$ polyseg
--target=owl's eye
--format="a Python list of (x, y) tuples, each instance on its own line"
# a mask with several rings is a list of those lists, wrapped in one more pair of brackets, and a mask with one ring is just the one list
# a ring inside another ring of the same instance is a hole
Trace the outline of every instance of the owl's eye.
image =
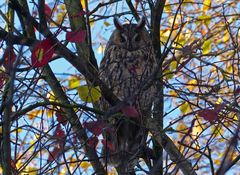
[(125, 38), (122, 33), (120, 36), (120, 42), (123, 43), (127, 40)]
[(134, 36), (134, 40), (137, 42), (139, 42), (141, 39), (139, 34), (137, 34)]

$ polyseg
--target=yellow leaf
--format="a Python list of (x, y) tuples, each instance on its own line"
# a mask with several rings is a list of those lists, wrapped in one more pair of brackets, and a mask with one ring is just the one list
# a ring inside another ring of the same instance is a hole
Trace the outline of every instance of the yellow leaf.
[(211, 46), (212, 42), (210, 40), (207, 40), (203, 43), (202, 48), (203, 52), (202, 50), (203, 54), (208, 54), (211, 50)]
[(223, 131), (221, 126), (219, 125), (215, 126), (214, 124), (211, 128), (212, 133), (216, 136), (219, 136), (223, 134)]
[(48, 118), (53, 117), (54, 111), (55, 110), (50, 109), (46, 109), (46, 113), (47, 117), (50, 117)]
[(223, 138), (221, 138), (217, 140), (219, 141), (217, 142), (225, 142), (227, 140)]
[(30, 143), (29, 150), (27, 151), (31, 151), (29, 152), (33, 151), (35, 142), (37, 142), (35, 140), (31, 140)]
[(55, 96), (51, 90), (50, 93), (49, 91), (46, 97), (50, 100), (48, 101), (54, 101), (52, 102), (56, 101), (55, 102), (57, 101)]
[(85, 173), (87, 170), (91, 165), (91, 163), (85, 161), (81, 163), (80, 165), (81, 169), (82, 167)]
[(174, 75), (173, 71), (174, 72), (176, 70), (177, 66), (177, 61), (172, 61), (169, 66), (169, 68), (164, 70), (163, 74), (166, 78), (167, 79), (171, 79)]
[(218, 159), (214, 160), (214, 162), (216, 165), (220, 165), (221, 163), (222, 162)]
[(95, 102), (99, 100), (101, 96), (100, 90), (99, 86), (95, 87), (89, 87), (86, 85), (81, 85), (83, 86), (79, 86), (77, 89), (79, 96), (80, 97), (82, 101), (87, 102)]
[(177, 42), (176, 48), (177, 47), (178, 48), (182, 48), (185, 44), (187, 40), (186, 39), (186, 38), (182, 36), (182, 33), (178, 38), (176, 42)]
[(221, 97), (219, 97), (216, 102), (216, 104), (222, 104), (223, 100)]
[(61, 24), (65, 16), (64, 12), (61, 12), (57, 14), (56, 21), (57, 24)]
[(177, 128), (176, 129), (182, 133), (186, 133), (187, 131), (188, 126), (185, 124), (186, 123), (181, 121), (177, 126)]
[(103, 53), (105, 48), (102, 46), (104, 45), (100, 45), (97, 50), (98, 53), (101, 54)]
[(33, 110), (29, 112), (26, 114), (30, 120), (36, 117), (41, 114), (42, 110), (35, 109), (37, 110)]
[(174, 74), (173, 73), (170, 69), (165, 69), (164, 73), (163, 71), (164, 78), (165, 76), (167, 80), (173, 78)]
[(197, 152), (194, 152), (196, 153), (192, 156), (196, 159), (198, 159), (203, 155)]
[(226, 31), (225, 30), (223, 38), (223, 42), (227, 42), (228, 41), (230, 36), (228, 32)]
[(66, 8), (65, 4), (60, 4), (59, 8), (62, 10), (65, 10)]
[(197, 85), (197, 80), (195, 79), (190, 80), (187, 84), (188, 84), (187, 87), (189, 91), (193, 91), (194, 89)]
[(20, 160), (15, 163), (17, 169), (20, 169), (23, 165), (22, 161)]
[(227, 73), (232, 74), (233, 72), (233, 66), (231, 65), (227, 67), (226, 70)]
[(39, 50), (38, 48), (35, 52), (35, 55), (39, 62), (41, 62), (43, 58), (43, 55), (44, 51), (41, 47)]
[(83, 9), (87, 8), (86, 7), (85, 0), (80, 0), (80, 2), (82, 6)]
[(2, 127), (0, 127), (0, 134), (2, 134)]
[(203, 0), (203, 10), (204, 12), (208, 11), (211, 6), (211, 0)]
[(68, 85), (70, 89), (72, 89), (76, 88), (80, 86), (80, 79), (79, 78), (75, 76), (71, 76), (68, 80)]
[(176, 70), (178, 64), (177, 61), (172, 61), (170, 64), (170, 69), (172, 70)]
[(198, 137), (201, 133), (203, 130), (203, 128), (201, 124), (197, 122), (196, 122), (192, 129), (192, 133), (190, 134), (192, 134), (192, 138), (194, 139)]
[(166, 4), (164, 7), (165, 12), (171, 12), (172, 8), (171, 10), (171, 5), (170, 4)]
[(37, 175), (38, 173), (38, 169), (34, 167), (31, 167), (27, 166), (24, 171), (25, 172), (21, 174), (23, 175), (27, 175), (25, 174), (30, 175)]
[(111, 168), (110, 170), (108, 169), (107, 175), (118, 175), (115, 169), (116, 168)]
[(74, 158), (71, 158), (70, 161), (69, 166), (71, 169), (75, 168), (78, 164), (78, 160)]
[(107, 27), (110, 26), (110, 23), (106, 21), (104, 21), (104, 25)]
[(184, 102), (184, 104), (183, 102), (179, 108), (182, 114), (184, 114), (188, 113), (191, 109), (188, 103), (186, 102)]
[(91, 18), (89, 19), (90, 27), (92, 27), (95, 23), (95, 22), (93, 18)]
[(24, 130), (22, 128), (18, 128), (18, 129), (14, 131), (20, 133)]
[(163, 42), (167, 42), (168, 39), (170, 34), (170, 30), (166, 30), (162, 31), (161, 29), (160, 34), (160, 41)]
[(173, 90), (170, 90), (169, 93), (170, 96), (173, 97), (177, 97), (177, 93)]
[(236, 159), (239, 154), (237, 152), (233, 152), (231, 158), (232, 160)]

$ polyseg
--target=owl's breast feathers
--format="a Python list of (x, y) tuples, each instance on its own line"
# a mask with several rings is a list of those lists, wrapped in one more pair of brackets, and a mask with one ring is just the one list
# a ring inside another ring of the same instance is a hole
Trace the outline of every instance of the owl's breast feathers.
[(125, 49), (119, 47), (115, 45), (111, 45), (113, 46), (108, 47), (105, 52), (105, 56), (101, 63), (100, 70), (100, 77), (121, 101), (125, 98), (132, 96), (135, 92), (139, 91), (137, 103), (142, 102), (137, 105), (141, 109), (145, 109), (150, 108), (153, 97), (155, 94), (155, 89), (154, 85), (145, 91), (141, 90), (142, 85), (146, 82), (149, 77), (156, 66), (156, 62), (153, 50), (151, 46), (149, 46), (133, 51), (129, 51)]

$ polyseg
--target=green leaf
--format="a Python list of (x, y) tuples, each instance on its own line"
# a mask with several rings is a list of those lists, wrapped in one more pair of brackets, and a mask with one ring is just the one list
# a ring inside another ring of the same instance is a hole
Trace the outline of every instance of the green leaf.
[(109, 22), (105, 21), (104, 20), (104, 25), (107, 27), (111, 25)]
[(188, 103), (187, 102), (183, 102), (179, 108), (182, 114), (184, 114), (188, 113), (191, 109)]
[(208, 54), (211, 50), (211, 44), (212, 44), (211, 40), (206, 40), (203, 44), (202, 46), (203, 54)]
[(71, 76), (68, 81), (68, 85), (70, 89), (72, 89), (76, 88), (80, 86), (80, 79), (79, 78), (75, 76)]
[(95, 102), (99, 100), (101, 96), (100, 90), (99, 86), (95, 87), (90, 87), (86, 85), (81, 85), (83, 86), (79, 86), (77, 89), (80, 99), (85, 102)]
[(209, 25), (211, 21), (212, 17), (210, 15), (206, 15), (205, 14), (198, 16), (198, 21), (202, 21), (207, 25)]

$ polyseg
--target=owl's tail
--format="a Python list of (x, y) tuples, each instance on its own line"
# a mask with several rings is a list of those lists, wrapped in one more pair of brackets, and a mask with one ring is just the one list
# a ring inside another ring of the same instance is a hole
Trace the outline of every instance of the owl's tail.
[(128, 160), (126, 156), (124, 160), (124, 157), (122, 157), (122, 156), (126, 155), (124, 153), (120, 153), (122, 154), (121, 156), (122, 158), (121, 158), (121, 162), (118, 166), (117, 168), (116, 166), (117, 171), (119, 175), (135, 175), (134, 166), (132, 166), (130, 165)]

